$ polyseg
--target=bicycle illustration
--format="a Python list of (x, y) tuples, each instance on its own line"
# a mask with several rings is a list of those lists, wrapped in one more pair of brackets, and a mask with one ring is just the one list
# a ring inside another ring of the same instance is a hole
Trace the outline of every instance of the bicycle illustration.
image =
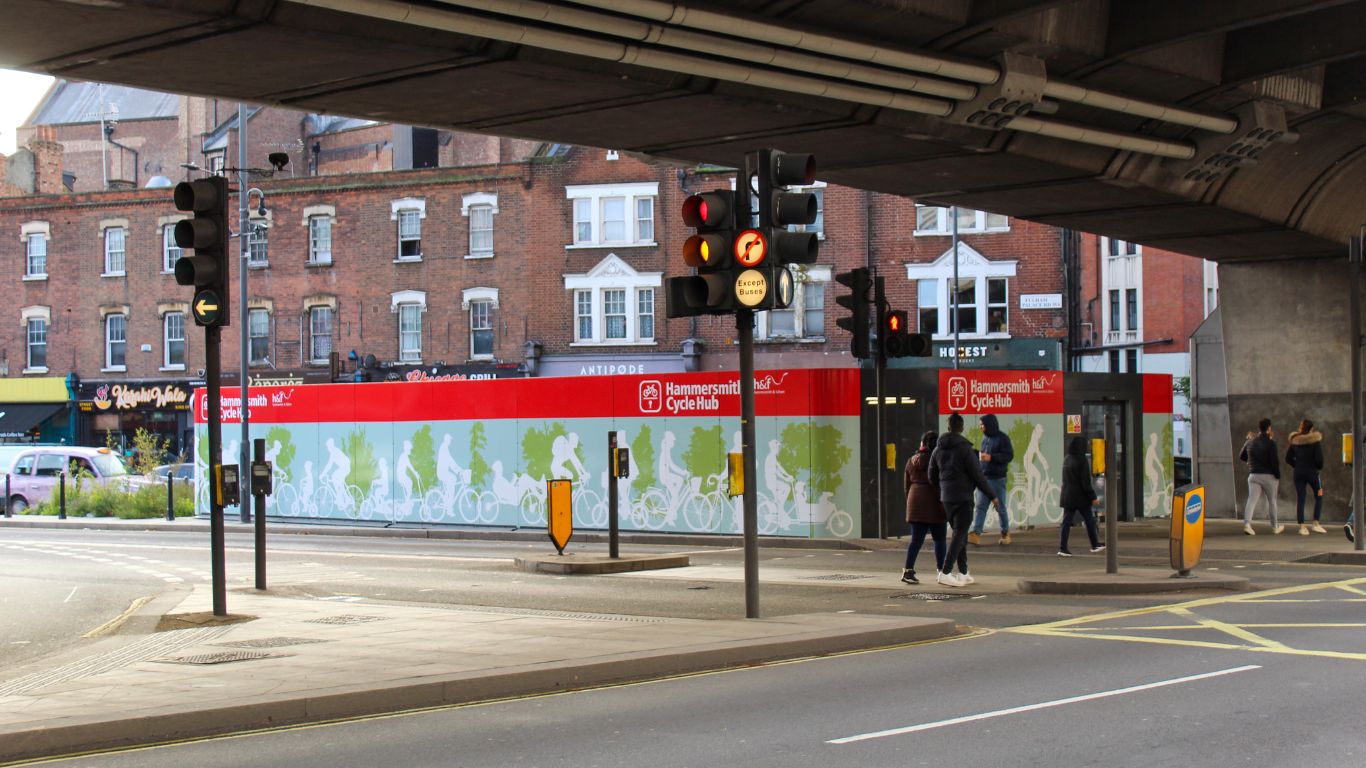
[[(1041, 448), (1041, 442), (1044, 430), (1043, 425), (1035, 424), (1021, 463), (1021, 469), (1015, 472), (1013, 486), (1007, 494), (1007, 508), (1011, 511), (1012, 523), (1024, 523), (1037, 516), (1050, 523), (1061, 522), (1063, 512), (1058, 502), (1061, 487), (1051, 479), (1049, 463)], [(1025, 481), (1021, 484), (1017, 481), (1022, 475)]]

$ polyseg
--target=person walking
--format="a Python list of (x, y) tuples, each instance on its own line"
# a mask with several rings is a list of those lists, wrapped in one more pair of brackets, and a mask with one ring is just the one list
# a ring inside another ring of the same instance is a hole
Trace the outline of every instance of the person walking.
[(937, 573), (942, 571), (946, 544), (947, 517), (940, 496), (940, 488), (929, 481), (929, 460), (938, 441), (938, 433), (929, 430), (923, 435), (918, 449), (905, 464), (904, 481), (906, 496), (906, 521), (911, 526), (911, 540), (908, 547), (901, 580), (909, 584), (919, 584), (914, 568), (917, 557), (927, 534), (932, 538)]
[[(964, 424), (962, 414), (952, 413), (948, 418), (949, 433), (940, 437), (930, 458), (929, 483), (939, 485), (941, 501), (953, 533), (936, 578), (938, 584), (960, 587), (976, 582), (968, 571), (966, 550), (973, 511), (973, 490), (980, 490), (1000, 509), (1000, 498), (983, 473), (980, 462), (970, 442), (962, 435)], [(956, 564), (959, 574), (952, 573)]]
[(990, 497), (984, 493), (978, 493), (974, 520), (968, 539), (969, 544), (980, 545), (989, 503), (996, 499), (995, 505), (999, 519), (1001, 532), (1000, 545), (1010, 545), (1009, 517), (1006, 505), (1007, 467), (1014, 457), (1013, 446), (1008, 435), (1000, 429), (997, 417), (993, 414), (983, 414), (978, 421), (983, 434), (979, 457), (982, 472), (993, 492)]
[(1327, 533), (1321, 524), (1323, 492), (1320, 476), (1323, 465), (1322, 434), (1313, 428), (1313, 422), (1304, 418), (1296, 431), (1291, 433), (1285, 459), (1286, 464), (1293, 468), (1292, 478), (1297, 496), (1297, 520), (1299, 527), (1299, 535), (1308, 536), (1312, 527), (1306, 526), (1304, 512), (1306, 491), (1311, 488), (1314, 494), (1314, 503), (1312, 531), (1316, 533)]
[(1247, 463), (1249, 468), (1248, 483), (1249, 494), (1243, 517), (1244, 521), (1243, 532), (1247, 535), (1255, 535), (1251, 523), (1254, 510), (1259, 499), (1266, 496), (1272, 534), (1281, 534), (1285, 527), (1278, 523), (1277, 489), (1280, 476), (1280, 465), (1279, 456), (1269, 418), (1262, 418), (1258, 424), (1258, 433), (1245, 443), (1239, 459)]
[(1092, 507), (1099, 502), (1091, 477), (1085, 454), (1085, 438), (1073, 437), (1068, 443), (1062, 471), (1062, 484), (1059, 503), (1064, 510), (1060, 533), (1059, 557), (1072, 557), (1068, 545), (1071, 527), (1076, 516), (1080, 515), (1085, 526), (1093, 553), (1104, 551), (1105, 547), (1099, 540), (1096, 521)]

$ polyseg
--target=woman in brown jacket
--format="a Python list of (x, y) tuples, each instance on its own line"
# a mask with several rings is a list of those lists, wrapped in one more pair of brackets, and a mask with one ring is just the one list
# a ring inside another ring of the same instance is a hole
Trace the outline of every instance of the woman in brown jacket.
[(919, 584), (914, 569), (915, 561), (922, 546), (927, 533), (932, 537), (936, 563), (936, 572), (942, 571), (946, 545), (947, 518), (941, 501), (939, 488), (929, 482), (929, 459), (937, 443), (938, 435), (933, 431), (928, 431), (923, 436), (918, 450), (908, 461), (905, 467), (904, 482), (906, 493), (906, 521), (911, 525), (911, 539), (907, 551), (902, 581), (909, 584)]

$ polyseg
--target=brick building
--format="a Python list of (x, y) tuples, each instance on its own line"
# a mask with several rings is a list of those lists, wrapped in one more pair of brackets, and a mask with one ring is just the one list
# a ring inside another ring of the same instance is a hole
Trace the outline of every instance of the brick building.
[[(677, 213), (688, 194), (732, 185), (733, 172), (682, 166), (614, 151), (436, 131), (265, 108), (249, 112), (249, 157), (263, 167), (269, 153), (288, 153), (285, 168), (250, 181), (265, 194), (266, 216), (254, 216), (249, 238), (247, 323), (243, 329), (235, 294), (222, 349), (222, 369), (236, 382), (241, 332), (246, 331), (251, 376), (258, 380), (316, 381), (441, 376), (547, 376), (736, 369), (734, 317), (666, 318), (664, 280), (685, 272), (679, 249), (688, 233)], [(10, 187), (0, 203), (0, 247), (9, 320), (0, 323), (0, 387), (27, 379), (64, 378), (76, 401), (66, 433), (91, 444), (145, 425), (182, 442), (190, 426), (182, 395), (202, 380), (203, 338), (189, 317), (190, 290), (175, 283), (171, 267), (179, 254), (169, 233), (178, 219), (167, 184), (236, 165), (236, 114), (211, 100), (171, 97), (173, 103), (142, 120), (120, 117), (114, 136), (137, 152), (136, 174), (119, 164), (104, 189), (91, 189), (89, 122), (30, 126), (32, 157), (48, 157), (44, 184)], [(835, 274), (861, 265), (877, 268), (892, 306), (909, 310), (914, 328), (936, 335), (936, 358), (900, 358), (898, 366), (939, 366), (955, 356), (968, 367), (1066, 368), (1069, 324), (1063, 233), (1053, 228), (977, 211), (957, 210), (958, 246), (955, 259), (953, 210), (818, 182), (820, 257), (798, 270), (792, 308), (759, 314), (755, 331), (757, 368), (854, 366), (848, 334), (836, 327)], [(81, 170), (63, 186), (50, 184), (51, 167), (69, 171), (66, 146)], [(78, 104), (80, 95), (63, 86), (53, 91)]]

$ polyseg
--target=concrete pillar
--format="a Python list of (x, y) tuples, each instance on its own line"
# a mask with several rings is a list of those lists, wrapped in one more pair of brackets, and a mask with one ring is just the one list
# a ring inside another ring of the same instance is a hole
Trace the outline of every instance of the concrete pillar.
[[(1255, 431), (1259, 418), (1270, 417), (1282, 460), (1279, 516), (1281, 523), (1295, 523), (1295, 496), (1290, 469), (1283, 464), (1289, 436), (1302, 418), (1309, 418), (1324, 436), (1324, 520), (1341, 521), (1346, 517), (1351, 487), (1350, 471), (1341, 461), (1341, 435), (1350, 429), (1348, 294), (1346, 246), (1341, 259), (1220, 264), (1218, 273), (1228, 391), (1230, 441), (1237, 506), (1240, 514), (1247, 498), (1246, 465), (1237, 459), (1247, 431)], [(1306, 499), (1306, 519), (1312, 516), (1312, 500)], [(1256, 520), (1265, 520), (1265, 510), (1259, 507)]]

